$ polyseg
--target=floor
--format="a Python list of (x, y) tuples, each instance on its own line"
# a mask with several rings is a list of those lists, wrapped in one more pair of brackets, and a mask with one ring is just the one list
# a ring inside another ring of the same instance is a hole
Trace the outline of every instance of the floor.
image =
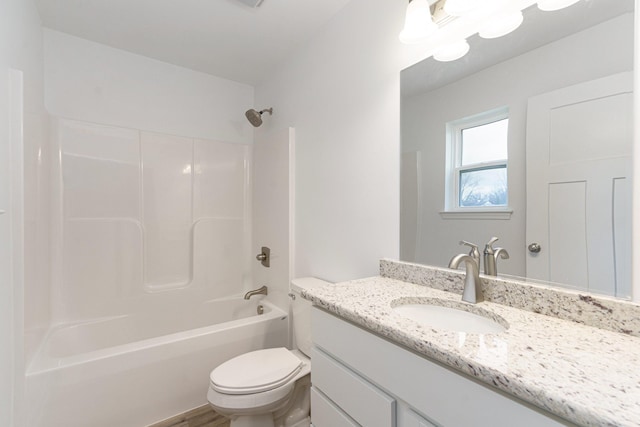
[(206, 405), (152, 425), (147, 427), (229, 427), (230, 423), (229, 419), (215, 412), (209, 405)]

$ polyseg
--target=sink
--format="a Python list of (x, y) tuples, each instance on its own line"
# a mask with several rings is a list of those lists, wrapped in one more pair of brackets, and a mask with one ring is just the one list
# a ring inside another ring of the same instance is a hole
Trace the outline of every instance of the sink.
[[(429, 301), (414, 303), (392, 303), (393, 311), (401, 316), (415, 321), (425, 326), (437, 329), (470, 333), (483, 334), (497, 334), (505, 331), (508, 327), (507, 322), (498, 316), (478, 307), (459, 304), (450, 301), (442, 302), (450, 305), (457, 304), (453, 306), (445, 306), (431, 300)], [(476, 312), (468, 311), (472, 309)]]

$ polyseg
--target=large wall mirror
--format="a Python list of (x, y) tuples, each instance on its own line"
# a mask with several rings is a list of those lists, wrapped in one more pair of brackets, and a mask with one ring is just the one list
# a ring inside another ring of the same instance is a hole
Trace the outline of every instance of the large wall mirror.
[[(401, 260), (445, 267), (453, 256), (470, 250), (458, 243), (464, 240), (478, 245), (480, 253), (493, 236), (500, 238), (494, 245), (507, 249), (510, 258), (497, 260), (498, 275), (515, 276), (622, 298), (631, 297), (631, 183), (633, 127), (634, 0), (583, 0), (561, 11), (542, 12), (534, 5), (524, 11), (525, 21), (517, 31), (498, 39), (481, 39), (476, 35), (468, 40), (472, 50), (466, 56), (454, 62), (437, 62), (431, 57), (401, 72), (401, 137), (402, 141), (400, 250)], [(506, 148), (490, 148), (498, 137), (490, 128), (504, 131)]]

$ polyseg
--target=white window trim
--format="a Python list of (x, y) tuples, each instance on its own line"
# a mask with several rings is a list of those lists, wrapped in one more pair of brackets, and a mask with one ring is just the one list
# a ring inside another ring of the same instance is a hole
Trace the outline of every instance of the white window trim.
[(513, 211), (509, 209), (504, 209), (504, 207), (500, 207), (500, 209), (488, 210), (490, 208), (484, 208), (484, 210), (478, 210), (481, 208), (475, 208), (471, 211), (443, 211), (439, 212), (442, 219), (451, 220), (510, 220)]
[(444, 209), (440, 214), (443, 219), (510, 219), (513, 210), (509, 206), (509, 186), (507, 192), (507, 205), (495, 207), (460, 207), (458, 197), (458, 183), (460, 170), (475, 169), (500, 165), (506, 165), (508, 175), (508, 160), (487, 162), (476, 164), (471, 167), (459, 167), (461, 152), (461, 142), (460, 138), (462, 129), (474, 127), (509, 118), (508, 107), (501, 107), (472, 116), (446, 123), (446, 149), (445, 204)]

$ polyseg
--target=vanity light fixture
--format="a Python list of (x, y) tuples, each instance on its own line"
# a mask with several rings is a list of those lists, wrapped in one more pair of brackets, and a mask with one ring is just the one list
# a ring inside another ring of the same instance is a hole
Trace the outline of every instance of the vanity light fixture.
[(400, 41), (406, 44), (416, 44), (427, 40), (439, 27), (432, 21), (430, 6), (428, 0), (411, 0), (407, 7), (404, 27), (399, 36)]
[(487, 39), (502, 37), (503, 36), (510, 33), (515, 30), (522, 24), (524, 17), (521, 11), (516, 11), (514, 12), (500, 13), (494, 16), (484, 23), (478, 33), (480, 37)]
[(409, 0), (406, 12), (405, 26), (399, 36), (400, 41), (406, 44), (414, 44), (423, 43), (429, 54), (439, 61), (452, 61), (465, 55), (469, 50), (469, 46), (465, 39), (476, 33), (481, 37), (486, 39), (497, 38), (510, 33), (520, 27), (524, 19), (522, 9), (537, 3), (540, 10), (547, 11), (558, 10), (572, 5), (581, 0), (419, 0)]
[(435, 60), (443, 62), (447, 62), (456, 60), (462, 57), (467, 54), (470, 48), (469, 43), (465, 40), (461, 40), (441, 47), (435, 52), (433, 56)]
[(474, 10), (478, 6), (479, 2), (476, 0), (447, 0), (444, 5), (444, 11), (448, 14), (454, 16), (462, 16)]
[(538, 9), (545, 11), (553, 11), (562, 9), (570, 6), (576, 3), (581, 0), (538, 0)]

